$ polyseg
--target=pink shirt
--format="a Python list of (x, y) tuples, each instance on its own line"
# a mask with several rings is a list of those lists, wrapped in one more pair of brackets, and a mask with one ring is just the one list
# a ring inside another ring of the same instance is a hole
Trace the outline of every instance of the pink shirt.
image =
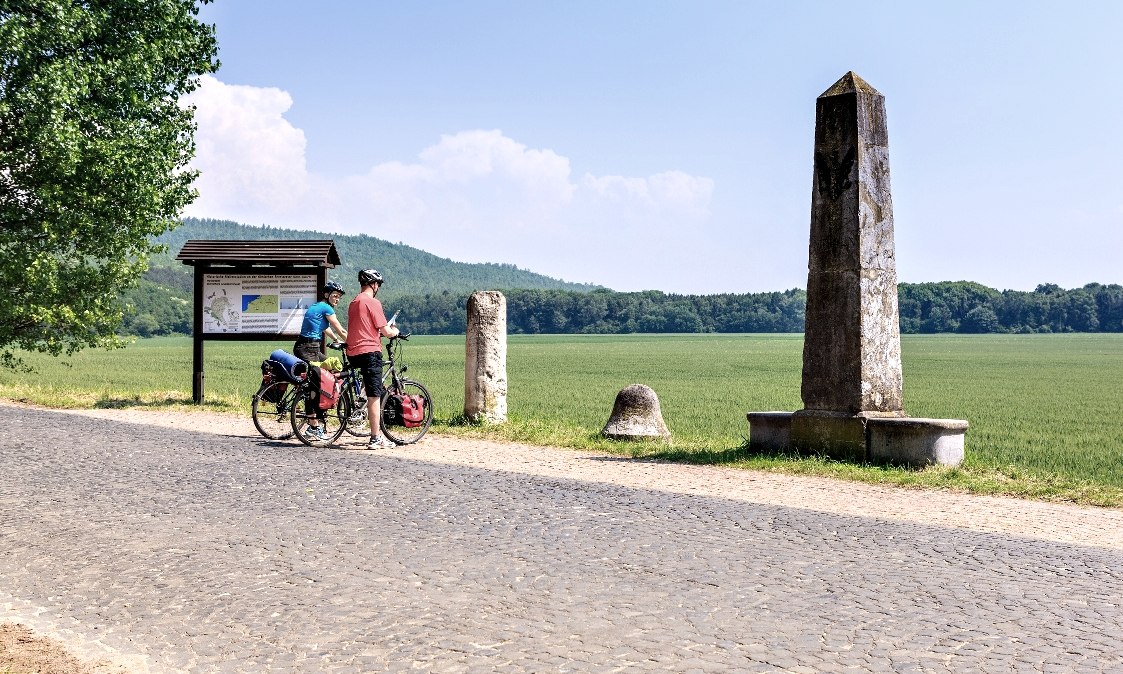
[(382, 348), (380, 329), (388, 323), (380, 301), (363, 293), (359, 293), (352, 301), (348, 307), (347, 344), (347, 355), (352, 356), (374, 352), (381, 352)]

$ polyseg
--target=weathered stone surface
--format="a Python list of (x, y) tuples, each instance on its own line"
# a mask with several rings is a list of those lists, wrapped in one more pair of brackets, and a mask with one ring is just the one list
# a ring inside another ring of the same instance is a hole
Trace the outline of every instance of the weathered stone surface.
[(633, 384), (621, 390), (617, 395), (610, 418), (602, 430), (602, 434), (606, 437), (619, 440), (658, 439), (671, 440), (671, 434), (663, 419), (658, 398), (654, 390), (644, 384)]
[(750, 427), (750, 436), (749, 440), (750, 448), (755, 451), (782, 451), (792, 447), (791, 436), (792, 412), (777, 411), (753, 412), (746, 414)]
[(821, 454), (837, 460), (862, 461), (866, 459), (866, 419), (861, 415), (821, 410), (805, 410), (794, 412), (791, 423), (791, 439), (793, 446), (804, 452)]
[(869, 454), (870, 461), (885, 462), (916, 467), (935, 465), (957, 466), (963, 461), (965, 452), (965, 436), (968, 426), (967, 420), (912, 418), (884, 418), (880, 419), (870, 419), (867, 426)]
[(470, 420), (500, 423), (507, 421), (507, 385), (506, 356), (507, 352), (506, 305), (505, 295), (497, 291), (479, 291), (470, 296), (467, 306), (464, 413)]
[(903, 405), (892, 210), (884, 104), (882, 95), (851, 71), (817, 99), (812, 205), (802, 393), (805, 409), (853, 414), (870, 411), (903, 413)]

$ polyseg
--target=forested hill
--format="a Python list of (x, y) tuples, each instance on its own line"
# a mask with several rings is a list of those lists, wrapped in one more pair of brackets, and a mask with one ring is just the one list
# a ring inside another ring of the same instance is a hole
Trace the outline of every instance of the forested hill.
[[(373, 264), (388, 275), (388, 282), (379, 295), (390, 310), (401, 310), (403, 328), (422, 334), (461, 334), (465, 331), (466, 303), (469, 293), (484, 289), (501, 289), (507, 297), (509, 333), (694, 333), (798, 332), (803, 329), (806, 297), (804, 290), (744, 294), (678, 295), (654, 291), (626, 293), (553, 279), (508, 265), (456, 263), (408, 246), (365, 236), (332, 236), (344, 265), (329, 274), (354, 293), (358, 265)], [(959, 281), (898, 285), (900, 324), (902, 333), (947, 333), (1123, 332), (1123, 285), (1090, 283), (1080, 288), (1067, 289), (1044, 283), (1031, 292), (993, 289), (974, 282)], [(144, 336), (191, 332), (191, 269), (173, 259), (188, 239), (321, 239), (329, 236), (317, 232), (246, 226), (227, 221), (186, 219), (183, 225), (157, 240), (168, 245), (168, 254), (156, 257), (141, 286), (123, 293), (122, 301), (134, 308), (125, 318), (123, 332)]]
[(342, 262), (341, 266), (329, 271), (329, 278), (340, 281), (350, 293), (358, 291), (356, 276), (361, 267), (372, 266), (387, 275), (387, 282), (380, 292), (380, 298), (385, 302), (391, 302), (398, 297), (446, 291), (466, 295), (477, 290), (516, 288), (562, 290), (585, 292), (593, 290), (598, 286), (565, 282), (507, 264), (486, 263), (480, 264), (463, 263), (440, 257), (410, 246), (363, 235), (336, 235), (312, 231), (250, 226), (223, 220), (185, 218), (181, 226), (157, 238), (157, 242), (168, 245), (168, 254), (153, 258), (148, 280), (190, 292), (191, 268), (173, 260), (185, 242), (192, 239), (215, 240), (284, 240), (333, 239)]

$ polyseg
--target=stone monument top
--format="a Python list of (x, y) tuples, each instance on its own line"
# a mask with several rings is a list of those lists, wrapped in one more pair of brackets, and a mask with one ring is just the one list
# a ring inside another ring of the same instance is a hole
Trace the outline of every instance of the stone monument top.
[(858, 75), (852, 71), (848, 72), (818, 97), (821, 98), (845, 94), (860, 93), (881, 96), (879, 92)]

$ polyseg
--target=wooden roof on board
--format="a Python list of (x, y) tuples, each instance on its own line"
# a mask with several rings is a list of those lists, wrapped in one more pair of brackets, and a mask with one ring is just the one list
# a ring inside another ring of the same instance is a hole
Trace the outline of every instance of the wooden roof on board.
[(333, 268), (341, 264), (333, 239), (322, 240), (281, 240), (271, 241), (255, 240), (251, 241), (235, 240), (188, 240), (175, 258), (187, 265), (210, 264), (241, 266), (312, 266)]

